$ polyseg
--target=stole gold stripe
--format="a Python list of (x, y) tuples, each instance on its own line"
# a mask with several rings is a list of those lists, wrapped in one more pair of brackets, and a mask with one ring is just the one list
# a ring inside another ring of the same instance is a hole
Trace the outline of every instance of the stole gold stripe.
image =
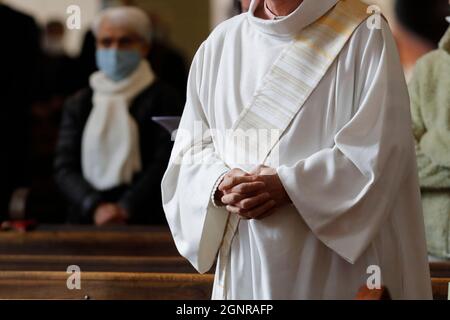
[(335, 30), (323, 24), (315, 26), (317, 27), (309, 30), (303, 34), (303, 36), (313, 42), (319, 47), (323, 47), (322, 49), (327, 52), (329, 47), (334, 48), (339, 41), (340, 38), (347, 39), (351, 34), (351, 32), (344, 34), (336, 32)]
[[(291, 74), (289, 69), (285, 68), (282, 69), (280, 65), (279, 70), (275, 71), (282, 73), (277, 80), (272, 82), (272, 86), (276, 85), (279, 92), (283, 95), (283, 91), (288, 91), (290, 95), (295, 97), (295, 99), (298, 99), (300, 94), (303, 92), (306, 87), (309, 87), (309, 85), (306, 81), (313, 78), (309, 77), (301, 77), (301, 75)], [(286, 81), (288, 76), (295, 80), (294, 84)], [(270, 86), (266, 86), (267, 89)]]
[[(263, 96), (272, 100), (277, 101), (277, 103), (282, 105), (284, 110), (286, 108), (286, 113), (290, 113), (294, 112), (295, 113), (298, 107), (298, 102), (305, 93), (301, 88), (296, 88), (288, 86), (283, 86), (278, 83), (273, 83), (266, 88), (266, 92)], [(263, 104), (266, 101), (262, 99), (260, 100)]]
[(311, 66), (310, 64), (306, 64), (304, 60), (299, 59), (293, 55), (289, 55), (283, 62), (287, 65), (295, 70), (299, 70), (305, 77), (312, 78), (315, 73), (315, 71)]
[(326, 67), (331, 61), (325, 57), (317, 54), (313, 51), (307, 49), (310, 49), (302, 43), (298, 43), (291, 48), (293, 55), (297, 55), (298, 57), (302, 57), (302, 59), (299, 58), (295, 59), (304, 65), (308, 65), (315, 75), (320, 70)]
[(272, 128), (272, 125), (265, 119), (261, 117), (252, 110), (250, 110), (247, 116), (247, 123), (253, 125), (261, 125), (254, 128), (265, 128), (269, 129)]
[[(295, 95), (295, 91), (293, 94), (289, 89), (289, 91), (279, 87), (272, 83), (268, 83), (268, 89), (269, 89), (277, 94), (277, 95), (282, 96), (286, 96), (288, 100), (295, 101), (299, 100), (298, 99), (297, 95)], [(269, 95), (264, 95), (267, 96)], [(295, 103), (294, 104), (295, 106)]]
[(337, 20), (330, 18), (328, 18), (318, 23), (318, 26), (326, 26), (337, 34), (342, 35), (347, 37), (353, 32), (352, 25), (346, 24), (344, 24)]
[[(320, 30), (315, 30), (313, 35), (308, 39), (315, 39), (311, 43), (316, 47), (320, 48), (329, 55), (333, 57), (340, 51), (341, 47), (336, 44), (336, 39), (343, 37), (339, 34), (337, 34), (332, 30), (324, 26), (320, 26), (316, 29), (322, 29)], [(323, 64), (328, 65), (330, 64), (330, 58)]]
[(324, 57), (329, 61), (335, 60), (334, 59), (334, 57), (327, 52), (321, 48), (317, 46), (318, 45), (311, 40), (313, 39), (309, 39), (307, 38), (303, 35), (302, 35), (297, 38), (297, 40), (302, 42), (296, 47), (299, 48), (301, 44), (308, 47), (313, 50), (318, 54), (319, 54)]
[[(286, 114), (280, 105), (280, 104), (275, 101), (271, 100), (268, 96), (261, 96), (259, 101), (255, 105), (256, 109), (252, 111), (255, 113), (258, 112), (258, 114), (261, 113), (260, 117), (264, 117), (264, 119), (272, 124), (269, 128), (278, 128), (279, 123), (283, 124), (293, 114)], [(265, 119), (268, 115), (269, 119)]]
[(272, 71), (275, 75), (277, 75), (281, 77), (295, 87), (299, 87), (303, 90), (307, 91), (307, 90), (309, 87), (309, 85), (301, 80), (295, 77), (276, 66), (275, 65)]
[[(270, 97), (267, 95), (263, 96), (261, 96), (262, 103), (257, 105), (258, 110), (262, 110), (268, 114), (270, 114), (274, 117), (278, 118), (280, 120), (279, 122), (285, 123), (285, 121), (288, 121), (290, 117), (292, 117), (293, 113), (292, 111), (288, 109), (283, 107), (280, 103), (274, 100)], [(293, 101), (289, 101), (290, 104), (295, 105)], [(265, 104), (263, 100), (267, 100)], [(269, 106), (272, 105), (272, 108)]]
[[(267, 123), (269, 124), (269, 128), (276, 128), (278, 124), (279, 125), (285, 123), (287, 117), (283, 115), (276, 111), (269, 110), (261, 104), (259, 104), (252, 112), (257, 115)], [(273, 107), (274, 110), (277, 107)]]

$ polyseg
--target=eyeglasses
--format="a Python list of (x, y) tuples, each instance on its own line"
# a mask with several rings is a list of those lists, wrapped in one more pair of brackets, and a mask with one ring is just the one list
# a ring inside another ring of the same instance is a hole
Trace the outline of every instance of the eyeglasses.
[(142, 39), (141, 39), (137, 37), (127, 36), (117, 38), (109, 37), (100, 38), (97, 40), (97, 44), (101, 47), (106, 48), (110, 48), (115, 46), (119, 48), (129, 48), (133, 46), (138, 43), (142, 43)]

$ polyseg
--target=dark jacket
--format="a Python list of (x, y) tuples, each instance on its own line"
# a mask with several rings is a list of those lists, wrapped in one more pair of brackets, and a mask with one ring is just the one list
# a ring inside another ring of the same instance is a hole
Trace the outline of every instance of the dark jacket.
[(69, 216), (69, 223), (91, 223), (95, 208), (102, 202), (111, 202), (118, 203), (130, 213), (130, 223), (149, 224), (161, 224), (166, 222), (162, 208), (160, 186), (162, 177), (166, 168), (172, 145), (170, 134), (150, 119), (155, 116), (181, 115), (181, 110), (179, 100), (173, 90), (160, 82), (156, 82), (137, 96), (129, 109), (130, 113), (136, 121), (139, 129), (140, 147), (143, 170), (135, 175), (131, 185), (123, 185), (107, 191), (99, 191), (93, 188), (83, 177), (81, 165), (81, 145), (83, 130), (92, 109), (92, 89), (85, 89), (66, 101), (64, 109), (54, 164), (55, 174), (55, 179), (60, 189), (70, 203)]
[(0, 136), (0, 143), (2, 147), (0, 177), (0, 221), (8, 219), (8, 206), (12, 192), (18, 187), (29, 187), (30, 165), (29, 159), (30, 151), (30, 133), (31, 105), (33, 93), (33, 85), (37, 59), (39, 51), (39, 31), (37, 25), (31, 17), (10, 8), (0, 3), (0, 37), (2, 44), (0, 52), (0, 118), (2, 122)]

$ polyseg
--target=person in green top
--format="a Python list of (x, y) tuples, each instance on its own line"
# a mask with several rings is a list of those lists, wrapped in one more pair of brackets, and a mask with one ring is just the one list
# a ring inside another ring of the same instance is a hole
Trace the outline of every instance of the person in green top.
[[(450, 26), (439, 44), (439, 48), (422, 57), (417, 63), (409, 87), (411, 102), (413, 126), (413, 133), (415, 138), (418, 170), (422, 195), (423, 212), (425, 221), (428, 251), (431, 257), (450, 259)], [(450, 23), (450, 17), (446, 18)]]

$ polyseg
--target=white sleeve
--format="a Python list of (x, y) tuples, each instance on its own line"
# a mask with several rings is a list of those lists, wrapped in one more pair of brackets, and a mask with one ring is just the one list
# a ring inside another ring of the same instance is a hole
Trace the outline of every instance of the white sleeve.
[(203, 56), (203, 45), (197, 53), (192, 64), (188, 81), (187, 100), (184, 112), (180, 123), (170, 161), (162, 181), (162, 198), (165, 214), (176, 245), (181, 255), (188, 259), (193, 266), (201, 273), (208, 271), (214, 263), (223, 235), (228, 215), (225, 209), (214, 206), (211, 200), (217, 182), (229, 169), (215, 151), (211, 135), (203, 135), (209, 126), (199, 95), (201, 85)]
[(387, 25), (383, 20), (382, 30), (364, 30), (365, 24), (360, 27), (354, 36), (361, 37), (356, 55), (345, 59), (355, 59), (357, 66), (355, 70), (355, 93), (347, 92), (350, 97), (348, 106), (338, 106), (339, 108), (356, 110), (355, 114), (334, 137), (334, 146), (319, 151), (291, 166), (280, 166), (277, 171), (286, 190), (297, 210), (314, 234), (326, 245), (350, 263), (354, 263), (373, 240), (390, 211), (401, 182), (405, 175), (407, 168), (415, 168), (408, 92), (393, 38)]

